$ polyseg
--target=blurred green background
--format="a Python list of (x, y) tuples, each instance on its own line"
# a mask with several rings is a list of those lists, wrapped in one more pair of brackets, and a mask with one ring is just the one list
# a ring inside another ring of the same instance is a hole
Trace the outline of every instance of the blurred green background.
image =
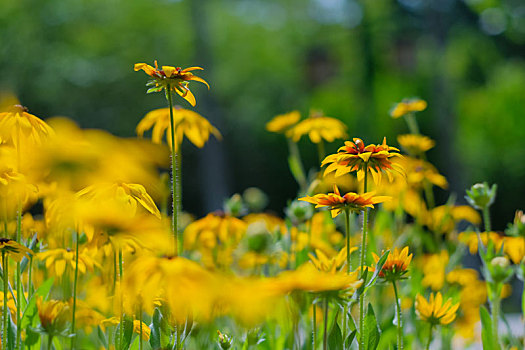
[[(191, 85), (197, 99), (196, 111), (208, 118), (224, 135), (222, 143), (212, 139), (202, 151), (187, 143), (183, 149), (184, 206), (187, 210), (200, 215), (220, 207), (224, 197), (252, 186), (260, 187), (270, 195), (270, 208), (280, 214), (287, 200), (295, 196), (297, 187), (288, 169), (286, 142), (282, 136), (265, 131), (265, 123), (276, 115), (299, 108), (305, 116), (310, 108), (318, 108), (346, 122), (350, 137), (361, 137), (368, 143), (379, 143), (385, 135), (390, 145), (398, 145), (394, 135), (408, 132), (403, 120), (392, 120), (387, 113), (393, 104), (405, 97), (418, 96), (428, 101), (429, 108), (418, 115), (421, 131), (437, 141), (437, 147), (429, 153), (430, 159), (448, 179), (459, 202), (464, 202), (465, 188), (480, 180), (499, 184), (497, 204), (493, 210), (495, 228), (500, 231), (512, 220), (515, 210), (525, 208), (525, 3), (521, 0), (182, 0), (145, 1), (141, 0), (3, 0), (0, 11), (0, 89), (14, 92), (31, 112), (43, 118), (58, 115), (68, 115), (85, 128), (102, 128), (122, 136), (133, 136), (136, 123), (151, 109), (166, 106), (162, 94), (145, 95), (146, 74), (133, 72), (133, 63), (142, 62), (186, 67), (196, 65), (206, 68), (199, 75), (212, 85), (211, 91), (196, 82)], [(316, 149), (305, 140), (300, 143), (307, 167), (318, 166)], [(436, 193), (440, 204), (447, 200), (448, 192)], [(328, 146), (327, 151), (335, 151), (342, 141)], [(185, 101), (178, 99), (183, 108), (192, 108)]]

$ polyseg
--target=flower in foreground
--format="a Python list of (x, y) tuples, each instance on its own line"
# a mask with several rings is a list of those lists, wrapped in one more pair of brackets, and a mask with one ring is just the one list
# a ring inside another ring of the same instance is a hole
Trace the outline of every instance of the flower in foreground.
[(333, 218), (339, 215), (342, 211), (346, 209), (354, 211), (360, 211), (366, 208), (374, 208), (374, 204), (381, 203), (390, 199), (390, 197), (384, 196), (374, 196), (375, 192), (370, 192), (362, 194), (361, 195), (353, 192), (349, 192), (342, 196), (341, 195), (336, 185), (334, 185), (334, 193), (320, 194), (299, 198), (299, 200), (305, 201), (316, 205), (316, 208), (323, 207), (329, 207)]
[(26, 256), (28, 257), (34, 253), (29, 249), (13, 240), (6, 238), (0, 238), (0, 251), (3, 254), (10, 255), (14, 260), (18, 262), (22, 260)]
[[(310, 253), (308, 254), (310, 261), (319, 271), (328, 272), (334, 274), (341, 270), (345, 263), (347, 258), (347, 250), (345, 245), (339, 252), (335, 257), (329, 258), (319, 249), (315, 249), (316, 257)], [(355, 247), (351, 247), (350, 254), (358, 249)]]
[(437, 294), (431, 293), (428, 301), (422, 296), (418, 294), (416, 297), (416, 302), (415, 304), (416, 312), (420, 319), (434, 325), (440, 324), (445, 325), (450, 324), (456, 317), (456, 313), (459, 307), (460, 303), (452, 304), (452, 299), (449, 298), (444, 304), (443, 301), (443, 297), (439, 291)]
[[(409, 246), (405, 246), (401, 251), (397, 248), (390, 252), (384, 265), (379, 273), (379, 277), (381, 277), (388, 281), (393, 281), (397, 280), (402, 279), (404, 275), (408, 272), (408, 267), (412, 259), (413, 254), (408, 254), (409, 250)], [(379, 261), (380, 257), (373, 253), (372, 254), (374, 259), (376, 263)]]
[[(175, 148), (178, 149), (185, 135), (196, 147), (202, 148), (209, 138), (212, 133), (219, 141), (222, 137), (219, 131), (213, 126), (202, 116), (195, 112), (176, 106), (173, 109), (173, 113), (175, 128)], [(166, 132), (166, 136), (169, 141), (171, 132), (169, 108), (163, 108), (151, 111), (140, 121), (136, 128), (136, 131), (139, 137), (142, 137), (145, 131), (152, 128), (152, 143), (161, 144), (164, 132)], [(171, 142), (168, 143), (171, 149)]]
[(417, 112), (425, 110), (427, 106), (427, 102), (421, 99), (415, 98), (405, 99), (395, 105), (393, 109), (390, 112), (391, 117), (396, 119), (413, 112)]
[(13, 145), (18, 150), (21, 142), (29, 142), (30, 145), (36, 146), (41, 144), (54, 133), (52, 128), (41, 119), (29, 113), (28, 112), (27, 108), (20, 105), (14, 105), (6, 112), (0, 113), (0, 139)]
[(352, 143), (350, 140), (345, 142), (344, 146), (339, 148), (337, 153), (327, 156), (322, 162), (321, 166), (329, 164), (324, 173), (324, 175), (334, 172), (336, 177), (355, 171), (356, 171), (359, 182), (364, 178), (365, 172), (370, 171), (376, 184), (380, 182), (382, 173), (386, 173), (391, 182), (393, 178), (391, 171), (396, 171), (401, 174), (405, 173), (403, 167), (392, 158), (401, 157), (400, 153), (395, 153), (392, 151), (399, 152), (397, 148), (386, 145), (386, 138), (384, 138), (383, 143), (379, 145), (372, 144), (365, 146), (363, 141), (359, 138), (354, 138)]
[(61, 333), (66, 330), (67, 322), (71, 319), (69, 306), (67, 303), (57, 300), (42, 301), (42, 298), (38, 298), (37, 303), (38, 313), (42, 329), (49, 335), (56, 335)]
[(332, 142), (336, 139), (342, 139), (346, 137), (346, 125), (339, 120), (335, 118), (324, 116), (322, 112), (318, 111), (311, 111), (309, 118), (303, 120), (289, 130), (289, 135), (293, 140), (294, 142), (298, 142), (302, 136), (308, 134), (311, 142), (318, 144), (324, 139), (328, 142)]
[(189, 102), (193, 107), (197, 104), (194, 96), (188, 87), (190, 81), (197, 81), (203, 83), (209, 88), (209, 84), (203, 79), (194, 75), (191, 71), (204, 69), (200, 67), (191, 67), (183, 69), (181, 67), (163, 66), (159, 70), (157, 61), (155, 61), (155, 68), (145, 63), (138, 63), (134, 65), (134, 71), (144, 70), (144, 72), (153, 78), (147, 84), (147, 86), (152, 86), (148, 89), (147, 93), (158, 92), (163, 90), (174, 90), (179, 95)]

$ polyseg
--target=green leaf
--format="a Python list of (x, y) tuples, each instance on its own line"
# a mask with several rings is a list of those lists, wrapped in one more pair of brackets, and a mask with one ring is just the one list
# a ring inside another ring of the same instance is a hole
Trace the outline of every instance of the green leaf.
[(382, 268), (386, 261), (390, 252), (390, 250), (386, 250), (388, 251), (384, 252), (376, 264), (374, 273), (373, 274), (369, 282), (367, 283), (365, 288), (367, 289), (373, 286), (375, 283), (377, 279), (380, 272), (381, 272)]
[(337, 322), (334, 322), (334, 324), (329, 334), (328, 339), (328, 348), (333, 349), (339, 349), (343, 348), (343, 341), (342, 337), (341, 330)]
[(352, 347), (352, 343), (356, 336), (357, 332), (357, 331), (355, 328), (347, 337), (347, 339), (345, 341), (345, 349), (351, 349)]
[(492, 323), (491, 317), (487, 309), (483, 306), (481, 306), (480, 311), (480, 315), (482, 326), (482, 342), (484, 350), (496, 350), (497, 348), (495, 344), (493, 336)]
[(292, 156), (288, 156), (288, 164), (291, 172), (293, 176), (297, 182), (300, 186), (305, 183), (306, 179), (300, 164), (296, 158)]
[(133, 319), (129, 317), (125, 317), (123, 320), (123, 327), (124, 331), (123, 338), (123, 342), (121, 348), (123, 350), (128, 349), (131, 342), (132, 337), (133, 333)]
[(99, 325), (97, 328), (97, 332), (98, 338), (101, 343), (104, 347), (104, 348), (108, 348), (108, 344), (105, 333), (104, 333), (100, 327)]
[(162, 316), (158, 308), (155, 308), (152, 319), (152, 322), (150, 326), (151, 331), (150, 338), (150, 344), (153, 349), (157, 349), (161, 348), (161, 320)]
[(380, 330), (372, 306), (369, 302), (368, 306), (368, 310), (364, 320), (364, 345), (366, 350), (376, 350), (379, 342), (380, 336)]

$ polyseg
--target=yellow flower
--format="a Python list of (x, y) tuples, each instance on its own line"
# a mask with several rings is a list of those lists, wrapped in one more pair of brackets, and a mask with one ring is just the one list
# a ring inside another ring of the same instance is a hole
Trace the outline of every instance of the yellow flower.
[(23, 258), (27, 256), (28, 258), (34, 253), (29, 249), (13, 240), (6, 238), (0, 238), (0, 252), (7, 255), (11, 256), (15, 261), (20, 262)]
[(471, 285), (477, 281), (478, 281), (478, 272), (473, 269), (464, 268), (466, 269), (455, 269), (447, 273), (446, 278), (447, 283), (454, 284), (458, 284), (465, 287)]
[[(61, 278), (66, 270), (66, 267), (70, 266), (73, 272), (75, 269), (75, 253), (69, 249), (53, 249), (43, 252), (37, 253), (36, 257), (40, 260), (45, 262), (46, 269), (49, 271), (53, 269), (56, 276)], [(91, 256), (87, 254), (85, 250), (79, 253), (78, 270), (79, 274), (85, 274), (88, 270), (93, 272), (94, 266), (98, 264)]]
[(399, 143), (404, 150), (411, 155), (415, 156), (420, 155), (431, 149), (435, 146), (435, 141), (426, 136), (415, 134), (405, 134), (403, 135), (398, 135), (397, 139)]
[(325, 116), (320, 112), (313, 111), (308, 118), (300, 122), (287, 132), (287, 136), (292, 138), (294, 142), (297, 142), (302, 136), (308, 134), (308, 135), (312, 143), (320, 143), (323, 139), (330, 143), (336, 139), (342, 139), (346, 137), (346, 125), (337, 119)]
[(510, 258), (514, 264), (519, 264), (523, 259), (525, 255), (525, 237), (503, 237), (504, 246), (503, 244), (505, 254), (507, 254)]
[(219, 245), (234, 245), (239, 242), (246, 232), (247, 224), (243, 221), (234, 217), (212, 213), (210, 213), (205, 217), (195, 221), (189, 225), (184, 232), (184, 247), (189, 250), (197, 248), (202, 248), (211, 249)]
[[(401, 250), (401, 251), (397, 248), (390, 252), (384, 265), (379, 273), (379, 277), (381, 277), (388, 281), (394, 281), (402, 278), (408, 271), (408, 267), (412, 259), (413, 254), (408, 255), (409, 249), (408, 245)], [(373, 253), (372, 254), (374, 259), (376, 263), (379, 261), (380, 257)]]
[(459, 307), (460, 303), (452, 304), (450, 297), (443, 305), (443, 297), (439, 291), (437, 294), (431, 293), (428, 302), (424, 297), (419, 294), (416, 297), (416, 302), (415, 304), (416, 312), (420, 319), (435, 325), (439, 324), (444, 325), (450, 324), (456, 317), (456, 313)]
[(406, 182), (412, 187), (419, 189), (423, 187), (424, 181), (427, 181), (434, 185), (445, 189), (448, 187), (448, 183), (445, 177), (440, 174), (432, 164), (423, 160), (410, 157), (403, 157), (399, 162), (401, 166), (405, 169), (406, 173)]
[(409, 113), (422, 111), (426, 109), (427, 105), (427, 102), (423, 100), (415, 98), (410, 99), (406, 99), (396, 104), (390, 112), (391, 118), (398, 118), (403, 116)]
[(37, 301), (38, 314), (42, 328), (45, 332), (51, 335), (55, 335), (60, 333), (66, 330), (67, 322), (71, 319), (70, 313), (70, 309), (68, 304), (64, 302), (56, 300), (52, 300), (43, 302), (40, 296)]
[(29, 183), (24, 175), (13, 170), (13, 169), (2, 164), (0, 167), (0, 214), (4, 220), (8, 218), (14, 217), (19, 209), (19, 205), (23, 209), (28, 203), (36, 201), (38, 192), (37, 187)]
[[(341, 270), (344, 265), (345, 265), (347, 256), (346, 246), (344, 246), (335, 257), (329, 258), (319, 249), (315, 249), (316, 256), (310, 253), (308, 254), (310, 261), (319, 271), (328, 272), (334, 274)], [(351, 247), (350, 254), (358, 249), (355, 247)]]
[(434, 208), (425, 214), (424, 221), (431, 231), (442, 234), (449, 233), (455, 229), (456, 224), (462, 220), (468, 221), (473, 224), (479, 224), (481, 221), (480, 215), (476, 210), (469, 206), (462, 206), (442, 205)]
[(191, 71), (204, 69), (200, 67), (191, 67), (183, 69), (179, 67), (165, 66), (158, 70), (157, 60), (154, 67), (144, 63), (138, 63), (134, 65), (134, 71), (144, 70), (144, 72), (153, 78), (146, 86), (152, 86), (148, 91), (148, 93), (153, 92), (158, 92), (164, 89), (174, 90), (179, 95), (189, 102), (193, 107), (197, 104), (194, 96), (188, 88), (189, 81), (197, 81), (203, 83), (209, 88), (209, 84), (203, 79), (194, 75)]
[[(211, 133), (220, 141), (222, 137), (219, 131), (214, 127), (202, 116), (195, 112), (176, 106), (173, 109), (173, 113), (175, 128), (175, 148), (178, 149), (183, 140), (184, 134), (197, 148), (202, 148), (209, 138)], [(169, 108), (164, 108), (151, 111), (140, 121), (136, 128), (137, 133), (141, 138), (145, 131), (153, 127), (152, 134), (152, 142), (160, 145), (165, 131), (167, 139), (171, 140), (171, 130)], [(169, 147), (171, 148), (171, 142), (168, 142)]]
[(381, 145), (376, 145), (372, 144), (365, 147), (363, 140), (354, 137), (353, 142), (347, 140), (344, 146), (340, 147), (337, 153), (327, 156), (322, 162), (321, 166), (330, 164), (325, 170), (324, 175), (334, 172), (336, 177), (355, 171), (357, 172), (357, 176), (359, 181), (363, 180), (366, 171), (370, 171), (376, 184), (380, 183), (382, 173), (387, 173), (390, 182), (394, 179), (390, 171), (396, 171), (401, 174), (404, 174), (404, 169), (392, 158), (401, 157), (400, 153), (394, 153), (391, 151), (399, 152), (398, 148), (387, 146), (385, 137)]
[[(474, 232), (463, 232), (458, 235), (458, 240), (468, 246), (470, 254), (476, 254), (478, 250), (478, 242), (479, 242), (477, 234)], [(496, 251), (499, 251), (504, 241), (503, 236), (502, 236), (496, 232), (481, 232), (480, 237), (482, 242), (485, 247), (490, 239), (495, 247)]]
[(105, 201), (110, 200), (122, 205), (131, 215), (135, 215), (137, 210), (137, 204), (139, 204), (145, 209), (159, 219), (162, 217), (155, 203), (143, 186), (139, 184), (117, 183), (100, 183), (98, 184), (89, 186), (78, 192), (77, 195), (79, 198), (88, 199), (94, 201)]
[[(143, 339), (147, 341), (149, 341), (151, 330), (145, 323), (138, 320), (134, 320), (133, 323), (133, 332), (137, 334), (141, 334)], [(141, 322), (142, 324), (142, 334), (141, 331)]]
[(287, 136), (289, 136), (287, 131), (293, 126), (300, 120), (300, 111), (293, 111), (285, 114), (278, 115), (266, 124), (266, 130), (271, 132), (282, 133), (287, 132)]
[(444, 250), (437, 254), (428, 255), (423, 258), (422, 268), (424, 277), (421, 283), (423, 287), (431, 287), (431, 289), (435, 291), (440, 290), (443, 286), (445, 279), (445, 270), (447, 265), (449, 261), (448, 251)]
[(360, 195), (353, 192), (349, 192), (342, 196), (341, 195), (336, 185), (334, 185), (334, 193), (320, 194), (299, 198), (299, 200), (308, 202), (316, 205), (316, 208), (323, 207), (330, 207), (332, 216), (335, 217), (341, 213), (345, 208), (354, 211), (360, 211), (366, 208), (374, 208), (374, 204), (381, 203), (390, 199), (390, 197), (382, 196), (374, 196), (375, 192), (370, 192)]
[(14, 105), (6, 112), (0, 113), (0, 140), (13, 146), (19, 151), (20, 151), (19, 147), (22, 142), (27, 143), (32, 146), (37, 146), (41, 144), (48, 138), (53, 135), (53, 131), (49, 125), (39, 118), (31, 114), (27, 113), (27, 108), (20, 105)]

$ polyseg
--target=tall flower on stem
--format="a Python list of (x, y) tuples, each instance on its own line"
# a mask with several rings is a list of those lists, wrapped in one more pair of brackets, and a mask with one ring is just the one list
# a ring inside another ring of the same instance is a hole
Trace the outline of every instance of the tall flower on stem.
[[(397, 349), (403, 349), (403, 331), (402, 316), (396, 281), (406, 278), (404, 277), (408, 272), (408, 267), (412, 259), (412, 254), (408, 254), (409, 250), (408, 246), (399, 251), (398, 247), (388, 255), (387, 259), (379, 273), (379, 277), (388, 282), (392, 282), (395, 295), (396, 303)], [(380, 257), (373, 253), (372, 254), (376, 264), (380, 259)]]
[[(386, 138), (383, 139), (383, 143), (379, 145), (373, 144), (366, 146), (360, 138), (354, 138), (353, 141), (346, 141), (344, 146), (339, 148), (337, 153), (327, 156), (323, 161), (321, 165), (329, 164), (326, 169), (324, 174), (335, 172), (336, 177), (355, 171), (357, 172), (358, 180), (363, 181), (363, 195), (366, 195), (368, 174), (370, 172), (376, 184), (380, 182), (382, 178), (382, 173), (386, 173), (390, 181), (394, 180), (391, 171), (396, 171), (404, 175), (404, 170), (402, 166), (398, 164), (395, 158), (401, 157), (397, 148), (391, 147), (386, 144)], [(367, 235), (368, 227), (368, 208), (364, 208), (363, 213), (363, 224), (361, 244), (361, 255), (360, 259), (361, 273), (362, 278), (365, 264)], [(359, 297), (360, 313), (360, 334), (359, 349), (364, 348), (364, 306), (365, 292)]]
[(411, 133), (415, 134), (419, 134), (419, 129), (416, 121), (414, 115), (415, 112), (419, 112), (425, 110), (427, 106), (427, 102), (421, 99), (417, 98), (412, 98), (408, 99), (404, 99), (393, 107), (390, 112), (391, 117), (395, 119), (402, 117), (404, 117), (406, 121)]
[(426, 349), (429, 349), (432, 338), (432, 332), (435, 325), (447, 325), (454, 321), (456, 317), (456, 313), (460, 305), (459, 303), (453, 304), (452, 298), (443, 303), (443, 295), (439, 292), (436, 294), (431, 293), (428, 301), (422, 296), (418, 294), (416, 297), (416, 304), (415, 302), (416, 313), (420, 319), (428, 323), (429, 323), (429, 337), (426, 345)]
[(172, 161), (172, 188), (173, 218), (172, 222), (174, 238), (174, 254), (178, 256), (179, 252), (178, 219), (179, 208), (178, 173), (178, 162), (177, 158), (180, 158), (176, 151), (176, 137), (175, 133), (176, 127), (174, 119), (172, 95), (173, 90), (193, 106), (197, 104), (194, 96), (191, 92), (188, 87), (190, 81), (197, 81), (203, 83), (209, 88), (209, 84), (203, 79), (194, 75), (191, 71), (203, 69), (200, 67), (191, 67), (184, 69), (179, 67), (163, 66), (159, 70), (157, 60), (154, 67), (144, 63), (137, 63), (134, 67), (134, 71), (144, 70), (144, 72), (153, 78), (147, 84), (147, 86), (152, 86), (148, 89), (148, 93), (164, 91), (168, 102), (168, 107), (170, 118)]

